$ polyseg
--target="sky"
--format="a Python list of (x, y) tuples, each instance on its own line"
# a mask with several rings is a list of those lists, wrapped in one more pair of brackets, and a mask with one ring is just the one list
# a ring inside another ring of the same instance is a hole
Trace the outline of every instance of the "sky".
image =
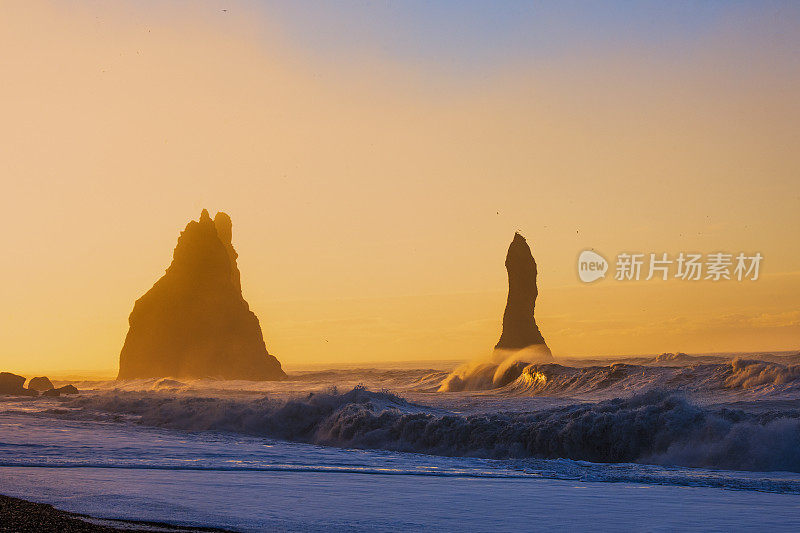
[[(30, 2), (6, 5), (0, 23), (0, 215), (3, 225), (0, 300), (0, 369), (24, 372), (115, 372), (132, 305), (168, 267), (179, 231), (204, 208), (230, 214), (245, 297), (260, 319), (268, 348), (289, 368), (323, 364), (468, 359), (487, 353), (498, 339), (506, 293), (505, 252), (516, 230), (526, 236), (539, 266), (537, 322), (557, 358), (651, 353), (796, 350), (800, 344), (800, 252), (796, 244), (800, 222), (800, 6), (789, 2), (368, 2), (189, 1)], [(578, 279), (576, 259), (585, 248), (597, 250), (612, 263), (618, 253), (759, 252), (764, 258), (757, 281), (617, 281), (610, 278), (586, 285)]]

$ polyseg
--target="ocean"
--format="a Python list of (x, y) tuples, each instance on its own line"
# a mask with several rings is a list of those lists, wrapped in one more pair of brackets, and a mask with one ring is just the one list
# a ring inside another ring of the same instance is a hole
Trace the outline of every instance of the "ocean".
[[(389, 530), (495, 531), (601, 529), (653, 530), (800, 530), (800, 357), (797, 353), (682, 355), (516, 365), (474, 364), (455, 372), (445, 362), (425, 368), (362, 368), (293, 372), (285, 382), (263, 382), (165, 379), (73, 382), (82, 392), (69, 398), (0, 398), (0, 493), (102, 518), (154, 521), (248, 531)], [(443, 390), (459, 374), (459, 391)]]

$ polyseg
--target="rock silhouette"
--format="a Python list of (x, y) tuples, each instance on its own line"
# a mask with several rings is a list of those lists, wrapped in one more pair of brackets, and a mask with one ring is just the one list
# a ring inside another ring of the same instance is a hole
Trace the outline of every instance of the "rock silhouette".
[(138, 299), (129, 318), (129, 330), (120, 355), (119, 379), (170, 377), (270, 380), (283, 379), (285, 375), (278, 360), (267, 351), (258, 319), (242, 296), (239, 271), (236, 263), (237, 255), (231, 243), (232, 225), (229, 215), (218, 213), (213, 221), (204, 209), (198, 221), (190, 221), (179, 237), (170, 267), (148, 292)]
[(519, 233), (515, 233), (507, 253), (505, 264), (508, 275), (509, 288), (501, 336), (492, 353), (487, 357), (480, 357), (459, 366), (443, 379), (439, 387), (439, 392), (452, 392), (468, 390), (485, 390), (496, 389), (510, 385), (534, 362), (540, 363), (553, 361), (553, 357), (534, 319), (534, 309), (538, 291), (536, 283), (537, 279), (537, 267), (527, 242)]
[(23, 388), (26, 378), (9, 372), (0, 372), (0, 394), (23, 396), (38, 396), (38, 392), (35, 390)]
[(54, 386), (48, 377), (43, 376), (35, 377), (30, 379), (28, 386), (29, 389), (36, 390), (42, 392), (50, 390), (54, 388)]
[(46, 391), (42, 392), (42, 396), (47, 397), (58, 397), (63, 394), (69, 395), (74, 394), (78, 394), (79, 390), (73, 385), (69, 384), (58, 388), (52, 388)]
[(537, 282), (537, 267), (529, 246), (524, 238), (516, 232), (509, 247), (505, 262), (508, 275), (509, 288), (506, 308), (504, 312), (502, 334), (494, 349), (518, 350), (535, 345), (542, 345), (547, 348), (545, 341), (535, 321), (534, 314), (535, 301), (538, 295)]

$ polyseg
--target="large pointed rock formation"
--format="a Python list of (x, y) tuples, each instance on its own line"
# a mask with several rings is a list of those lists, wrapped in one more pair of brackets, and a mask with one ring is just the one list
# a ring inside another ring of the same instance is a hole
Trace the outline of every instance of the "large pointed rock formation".
[(550, 354), (544, 339), (535, 321), (534, 314), (535, 301), (538, 295), (537, 283), (537, 267), (529, 246), (524, 238), (519, 233), (515, 233), (513, 240), (509, 247), (505, 262), (508, 275), (509, 288), (507, 302), (503, 318), (503, 327), (501, 336), (494, 349), (517, 350), (540, 344)]
[(267, 352), (258, 320), (242, 296), (239, 271), (236, 263), (237, 255), (231, 243), (232, 229), (231, 218), (219, 212), (213, 221), (204, 209), (198, 221), (190, 221), (179, 237), (171, 265), (150, 290), (137, 300), (129, 319), (129, 330), (121, 352), (118, 379), (165, 377), (273, 380), (286, 377), (278, 360)]
[(450, 392), (468, 390), (488, 390), (511, 386), (531, 364), (553, 361), (553, 357), (534, 319), (535, 302), (538, 295), (537, 283), (537, 268), (527, 241), (516, 232), (508, 250), (505, 263), (508, 275), (509, 288), (506, 308), (504, 313), (502, 334), (490, 358), (482, 357), (457, 367), (442, 381), (439, 388), (439, 392)]

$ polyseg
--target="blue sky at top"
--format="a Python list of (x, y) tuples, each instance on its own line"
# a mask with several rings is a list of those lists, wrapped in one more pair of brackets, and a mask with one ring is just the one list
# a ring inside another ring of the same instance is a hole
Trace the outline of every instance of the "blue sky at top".
[[(800, 3), (708, 1), (665, 2), (620, 0), (603, 2), (570, 1), (548, 2), (452, 0), (427, 1), (417, 0), (370, 2), (349, 0), (333, 2), (268, 0), (262, 3), (266, 16), (277, 23), (295, 44), (317, 56), (330, 61), (346, 61), (354, 56), (370, 56), (378, 59), (431, 67), (450, 73), (467, 74), (485, 71), (495, 65), (558, 60), (571, 57), (590, 56), (600, 51), (625, 49), (654, 54), (664, 59), (691, 54), (694, 46), (721, 29), (736, 32), (738, 26), (746, 26), (754, 18), (769, 21), (800, 20)], [(800, 39), (776, 28), (773, 32), (776, 39)], [(742, 35), (744, 41), (752, 36)]]

